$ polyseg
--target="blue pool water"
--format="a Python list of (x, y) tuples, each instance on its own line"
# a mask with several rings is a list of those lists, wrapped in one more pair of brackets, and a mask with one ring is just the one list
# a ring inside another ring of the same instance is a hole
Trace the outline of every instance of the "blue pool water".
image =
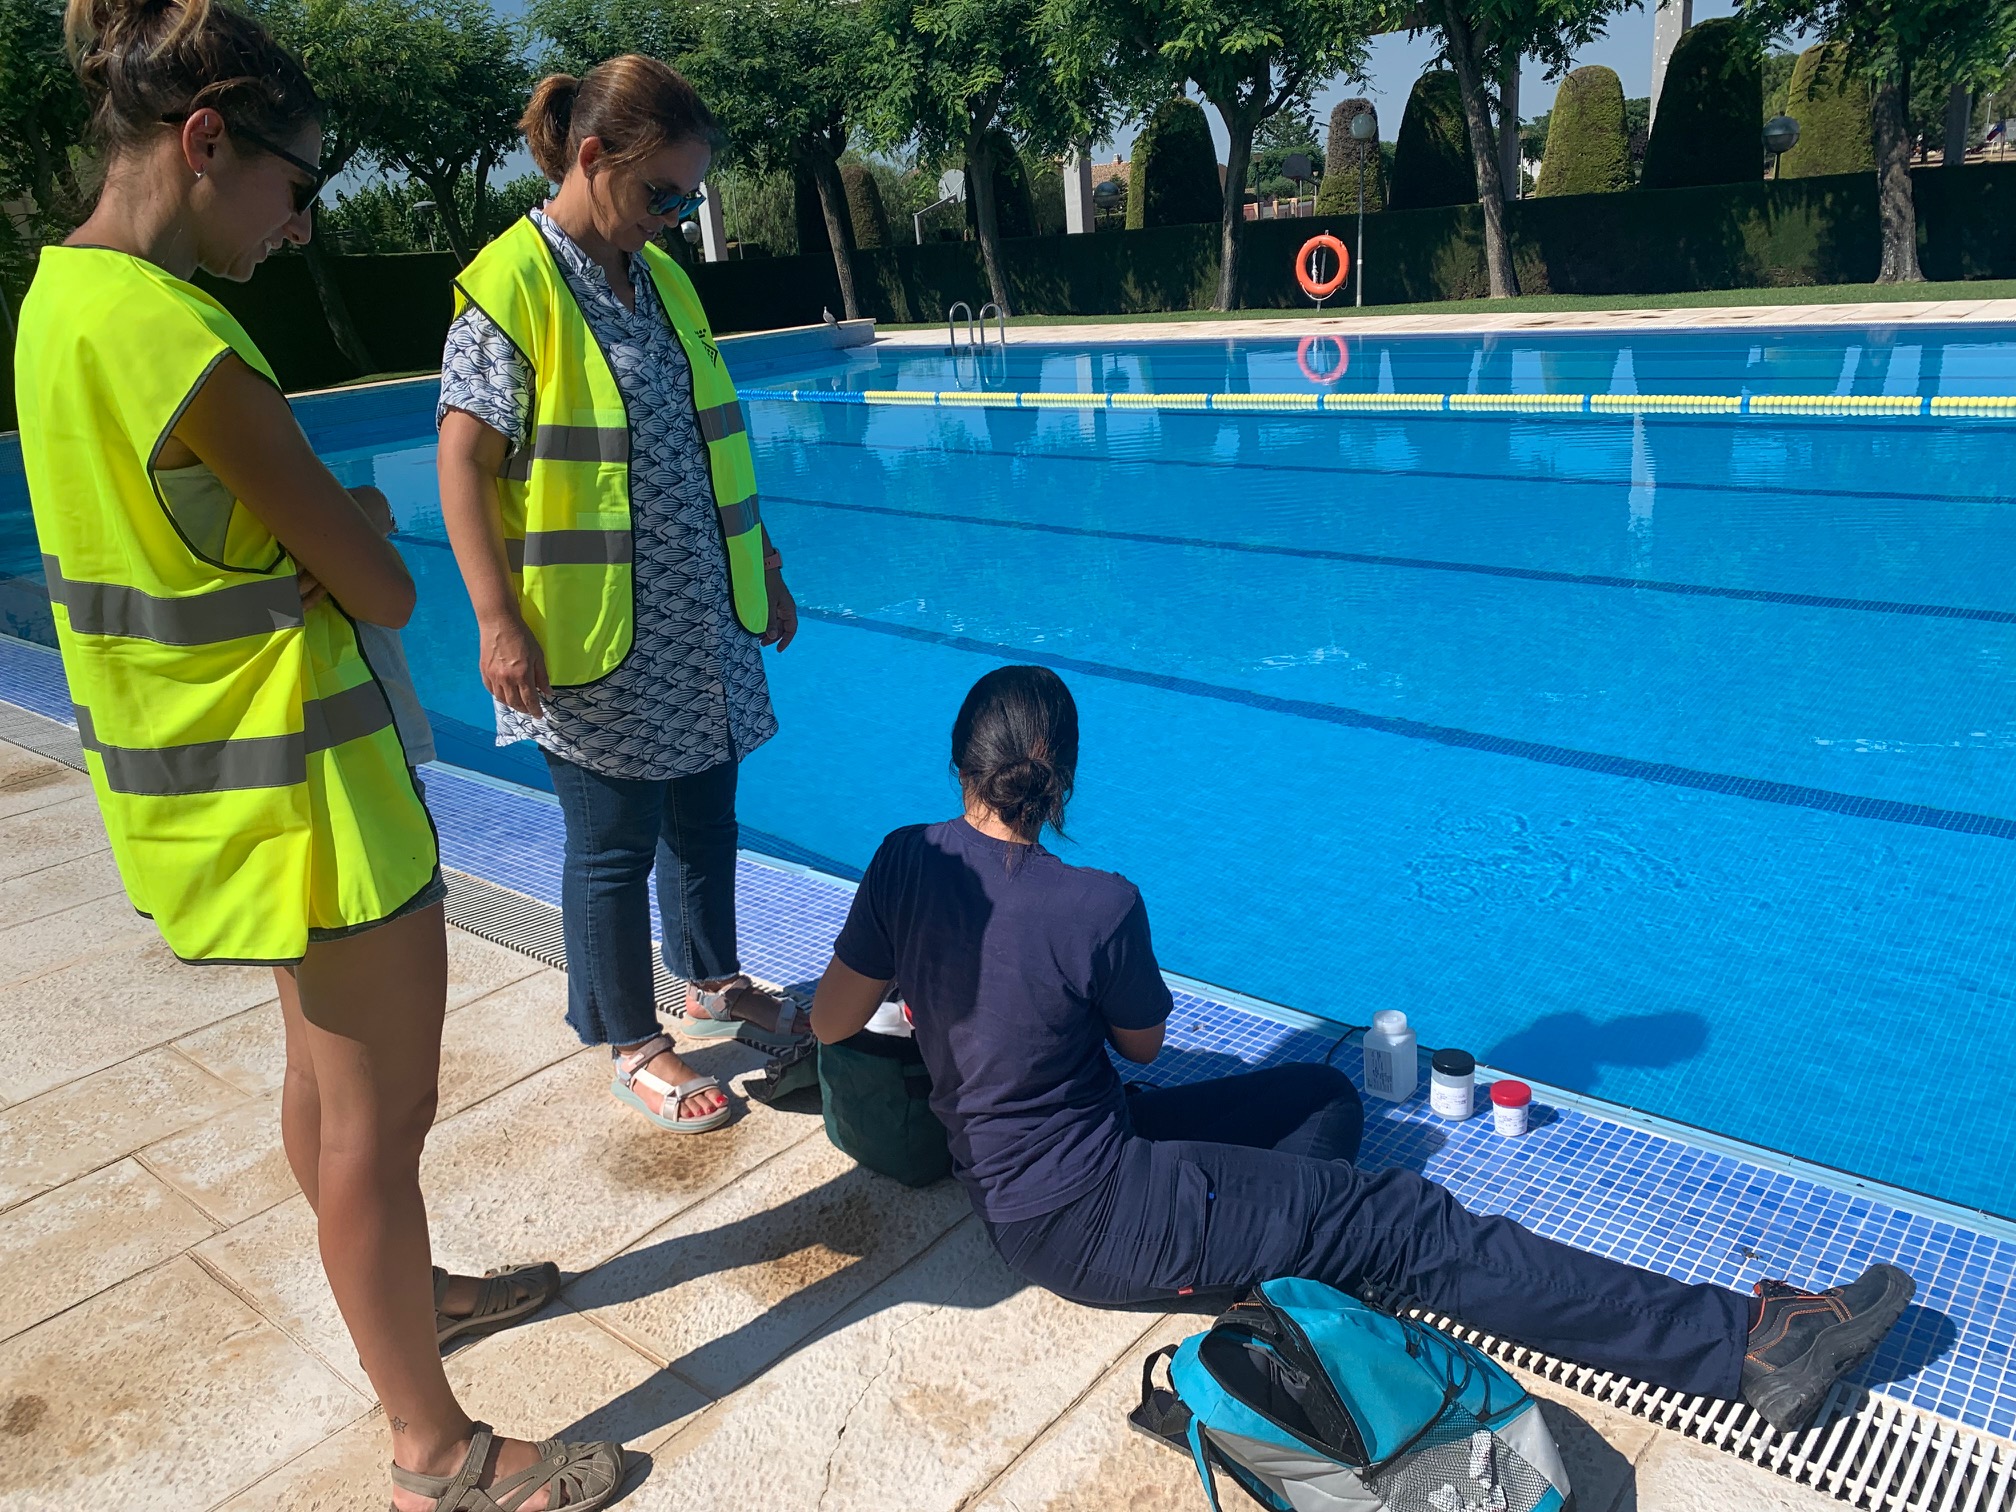
[[(1143, 887), (1167, 967), (1349, 1024), (1403, 1007), (1428, 1045), (1463, 1045), (1488, 1063), (1969, 1205), (2011, 1212), (2016, 1126), (2000, 1102), (2016, 1071), (2016, 588), (2016, 424), (1997, 421), (975, 411), (758, 402), (749, 407), (765, 509), (807, 619), (797, 645), (769, 663), (783, 732), (747, 764), (741, 805), (752, 845), (851, 872), (890, 826), (951, 812), (948, 724), (969, 682), (1003, 660), (1041, 660), (1063, 671), (1081, 702), (1085, 749), (1066, 857), (1123, 871)], [(2016, 334), (1914, 329), (1593, 337), (1354, 339), (1342, 387), (1401, 391), (1890, 394), (2016, 394)], [(407, 645), (448, 759), (539, 782), (530, 748), (491, 749), (469, 612), (442, 535), (432, 469), (429, 385), (307, 404), (304, 418), (341, 476), (387, 489), (423, 593)], [(1018, 346), (976, 361), (883, 347), (792, 370), (738, 363), (744, 385), (853, 389), (1308, 390), (1292, 339), (1078, 349)]]

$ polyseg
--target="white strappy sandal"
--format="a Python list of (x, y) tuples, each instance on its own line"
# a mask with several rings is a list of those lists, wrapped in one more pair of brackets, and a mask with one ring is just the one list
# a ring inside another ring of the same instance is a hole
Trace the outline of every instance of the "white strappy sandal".
[[(691, 1117), (680, 1114), (685, 1101), (703, 1092), (720, 1089), (718, 1079), (704, 1076), (692, 1078), (675, 1086), (645, 1068), (658, 1055), (675, 1049), (671, 1037), (661, 1033), (633, 1051), (615, 1053), (615, 1073), (610, 1086), (613, 1095), (661, 1128), (680, 1134), (699, 1134), (721, 1127), (733, 1116), (732, 1103), (702, 1115)], [(654, 1111), (636, 1089), (640, 1086), (661, 1096), (661, 1111)]]

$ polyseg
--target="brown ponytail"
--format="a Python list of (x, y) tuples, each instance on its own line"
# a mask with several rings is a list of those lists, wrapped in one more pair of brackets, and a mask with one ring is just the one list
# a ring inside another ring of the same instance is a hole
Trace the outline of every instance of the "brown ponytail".
[(66, 0), (65, 33), (70, 55), (91, 107), (91, 138), (109, 157), (138, 144), (166, 125), (204, 108), (216, 109), (227, 122), (283, 142), (322, 115), (319, 99), (302, 66), (255, 21), (217, 0)]
[(664, 63), (635, 53), (605, 60), (579, 78), (566, 74), (547, 75), (535, 88), (520, 125), (535, 164), (551, 183), (560, 184), (578, 157), (580, 146), (588, 137), (600, 138), (612, 166), (642, 161), (668, 145), (696, 139), (718, 148), (722, 138), (714, 117), (686, 79)]

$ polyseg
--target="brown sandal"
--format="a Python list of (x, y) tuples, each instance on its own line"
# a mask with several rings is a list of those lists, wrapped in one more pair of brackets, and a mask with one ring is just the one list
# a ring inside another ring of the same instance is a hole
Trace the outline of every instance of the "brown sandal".
[(557, 1265), (549, 1261), (530, 1265), (494, 1268), (479, 1279), (478, 1295), (472, 1313), (458, 1317), (439, 1311), (451, 1276), (441, 1267), (432, 1268), (436, 1314), (437, 1345), (444, 1349), (455, 1339), (494, 1332), (525, 1319), (543, 1308), (560, 1291), (561, 1277)]
[(494, 1434), (488, 1424), (477, 1423), (463, 1468), (451, 1477), (429, 1476), (391, 1465), (391, 1477), (396, 1488), (434, 1498), (433, 1512), (515, 1512), (542, 1489), (553, 1487), (552, 1512), (591, 1512), (605, 1506), (622, 1485), (625, 1452), (619, 1443), (543, 1441), (535, 1445), (542, 1457), (537, 1463), (484, 1489), (477, 1486), (490, 1457)]

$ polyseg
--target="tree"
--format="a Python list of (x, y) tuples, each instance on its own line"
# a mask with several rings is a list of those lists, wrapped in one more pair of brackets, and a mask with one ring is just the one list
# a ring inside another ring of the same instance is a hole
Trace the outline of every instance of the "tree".
[(1759, 124), (1762, 107), (1762, 53), (1753, 34), (1736, 18), (1704, 20), (1681, 35), (1671, 57), (1644, 161), (1642, 185), (1649, 190), (1756, 181), (1762, 178), (1763, 154)]
[[(1574, 54), (1601, 35), (1608, 17), (1638, 0), (1415, 0), (1410, 22), (1414, 32), (1433, 31), (1439, 35), (1442, 57), (1457, 75), (1476, 183), (1476, 196), (1483, 208), (1487, 273), (1492, 298), (1518, 294), (1506, 223), (1504, 186), (1498, 138), (1493, 126), (1491, 82), (1506, 79), (1519, 60), (1530, 57), (1543, 64), (1550, 79), (1560, 77), (1572, 66)], [(1500, 110), (1507, 130), (1517, 131), (1516, 113)]]
[(1777, 176), (1787, 178), (1874, 171), (1875, 163), (1872, 135), (1873, 98), (1868, 79), (1850, 69), (1844, 48), (1839, 43), (1824, 43), (1802, 52), (1788, 83), (1783, 112), (1800, 121), (1799, 142), (1778, 163)]
[[(372, 132), (371, 153), (382, 164), (396, 164), (428, 187), (449, 249), (465, 264), (489, 237), (487, 175), (519, 139), (518, 127), (532, 83), (518, 28), (498, 17), (483, 0), (418, 0), (409, 7), (403, 44), (413, 64), (414, 99), (382, 118)], [(464, 177), (472, 182), (470, 219), (465, 220), (461, 208)]]
[(1769, 32), (1801, 28), (1839, 46), (1848, 67), (1868, 80), (1872, 89), (1872, 121), (1882, 245), (1879, 283), (1922, 281), (1917, 255), (1917, 227), (1910, 172), (1912, 145), (1911, 114), (1914, 89), (1942, 102), (1954, 85), (1977, 86), (1997, 78), (2016, 57), (2016, 7), (2007, 0), (1754, 0), (1744, 14), (1750, 25)]
[(1060, 154), (1072, 142), (1104, 135), (1106, 86), (1085, 72), (1074, 86), (1054, 61), (1042, 0), (873, 0), (871, 27), (886, 49), (876, 73), (871, 135), (885, 149), (913, 145), (924, 163), (962, 162), (991, 299), (1006, 314), (1014, 309), (1003, 257), (996, 179), (999, 131), (1005, 130), (1029, 156)]
[(1319, 129), (1310, 108), (1291, 106), (1264, 123), (1256, 133), (1247, 187), (1257, 195), (1276, 196), (1297, 193), (1310, 182), (1308, 175), (1300, 186), (1285, 174), (1284, 165), (1289, 157), (1299, 153), (1309, 158), (1314, 178), (1320, 179), (1323, 171), (1324, 155)]
[(1594, 65), (1572, 71), (1562, 82), (1551, 114), (1536, 195), (1549, 196), (1616, 192), (1631, 187), (1631, 166), (1624, 94), (1618, 75), (1611, 69)]
[[(256, 0), (254, 14), (303, 62), (324, 104), (324, 134), (321, 163), (332, 177), (371, 155), (388, 120), (413, 113), (429, 92), (433, 65), (409, 47), (413, 12), (408, 0)], [(379, 368), (344, 299), (328, 260), (333, 249), (323, 232), (332, 222), (326, 210), (318, 211), (317, 234), (303, 251), (317, 295), (337, 346), (360, 374)]]
[(1469, 133), (1461, 103), (1459, 82), (1453, 72), (1438, 68), (1422, 75), (1412, 88), (1396, 140), (1395, 166), (1391, 202), (1394, 209), (1415, 209), (1476, 202), (1478, 180)]
[[(1014, 141), (1006, 131), (997, 128), (993, 135), (993, 188), (999, 234), (1004, 240), (1021, 238), (1038, 234), (1028, 169)], [(966, 204), (968, 222), (977, 230), (977, 197), (969, 193)]]
[(874, 249), (893, 245), (893, 238), (890, 223), (875, 175), (864, 165), (857, 162), (843, 165), (842, 177), (855, 244), (859, 248)]
[(1208, 222), (1219, 218), (1223, 197), (1210, 130), (1202, 109), (1186, 97), (1172, 96), (1159, 104), (1136, 139), (1128, 169), (1125, 225), (1130, 229)]
[(1246, 185), (1256, 134), (1270, 119), (1292, 108), (1306, 113), (1313, 91), (1339, 74), (1362, 78), (1368, 38), (1382, 27), (1386, 11), (1380, 0), (1057, 0), (1099, 17), (1119, 49), (1145, 56), (1167, 81), (1190, 81), (1220, 115), (1228, 140), (1220, 216), (1220, 269), (1214, 308), (1227, 311), (1238, 305)]
[(1386, 208), (1387, 196), (1382, 152), (1378, 143), (1361, 143), (1351, 135), (1351, 122), (1359, 115), (1375, 111), (1371, 100), (1356, 96), (1339, 102), (1331, 113), (1325, 166), (1315, 208), (1318, 215), (1352, 213), (1358, 208), (1361, 170), (1363, 177), (1363, 205), (1366, 211), (1374, 214)]
[(524, 10), (532, 31), (546, 43), (539, 56), (540, 71), (582, 74), (599, 62), (634, 52), (673, 64), (700, 45), (699, 11), (679, 0), (531, 0)]
[(32, 201), (24, 233), (31, 246), (67, 233), (88, 210), (87, 196), (78, 175), (73, 147), (81, 140), (89, 116), (84, 97), (63, 48), (61, 0), (0, 0), (0, 201)]
[(725, 130), (729, 157), (757, 171), (785, 171), (812, 184), (847, 319), (861, 313), (852, 260), (852, 224), (839, 163), (849, 144), (852, 125), (873, 87), (869, 66), (875, 43), (863, 9), (853, 0), (730, 0), (705, 12), (699, 46), (683, 62)]

